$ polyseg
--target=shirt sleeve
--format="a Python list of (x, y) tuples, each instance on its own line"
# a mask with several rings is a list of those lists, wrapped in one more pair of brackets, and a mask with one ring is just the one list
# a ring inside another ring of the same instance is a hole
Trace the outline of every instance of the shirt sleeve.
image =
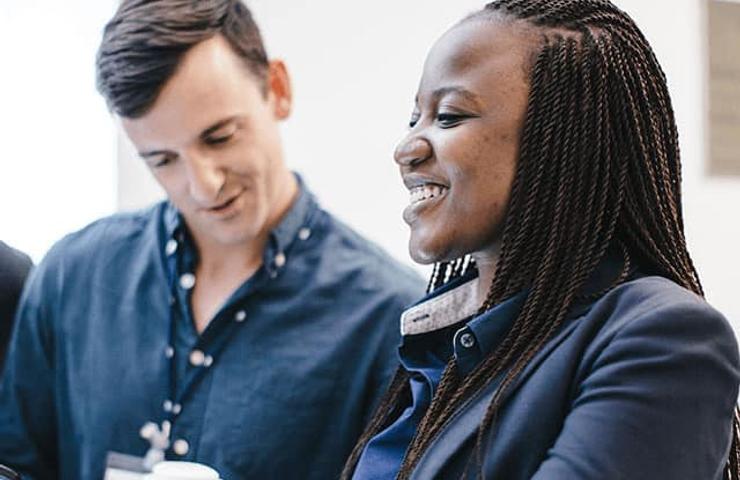
[(585, 367), (574, 401), (558, 438), (532, 480), (567, 480), (626, 479), (674, 480), (721, 479), (731, 439), (731, 420), (738, 393), (738, 350), (733, 332), (723, 316), (698, 300), (654, 308), (610, 334), (610, 338), (598, 345), (592, 362)]
[(42, 265), (32, 273), (21, 299), (15, 321), (16, 325), (13, 333), (0, 389), (0, 462), (18, 471), (25, 480), (36, 480), (57, 478), (56, 420), (54, 394), (54, 337), (51, 326), (52, 299), (57, 291), (55, 274), (46, 265)]

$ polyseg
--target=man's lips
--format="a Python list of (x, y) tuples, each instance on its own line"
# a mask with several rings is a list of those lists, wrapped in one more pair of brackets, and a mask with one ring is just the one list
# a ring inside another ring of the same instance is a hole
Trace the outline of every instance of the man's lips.
[(239, 193), (232, 196), (223, 202), (219, 204), (207, 207), (203, 207), (202, 210), (213, 213), (217, 213), (225, 210), (232, 206), (237, 199), (241, 196), (243, 192), (239, 192)]
[(225, 202), (219, 205), (212, 207), (208, 208), (209, 211), (218, 211), (223, 210), (229, 207), (234, 202), (237, 197), (236, 196), (231, 198)]

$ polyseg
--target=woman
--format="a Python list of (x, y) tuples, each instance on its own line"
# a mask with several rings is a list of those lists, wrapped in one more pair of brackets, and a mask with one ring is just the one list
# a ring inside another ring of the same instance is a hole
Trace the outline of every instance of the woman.
[(606, 0), (498, 0), (454, 26), (432, 48), (425, 65), (409, 133), (394, 154), (412, 199), (403, 216), (411, 228), (410, 251), (415, 261), (435, 264), (428, 297), (402, 316), (401, 368), (345, 467), (343, 479), (431, 479), (484, 478), (501, 480), (646, 479), (703, 479), (738, 478), (738, 448), (732, 419), (740, 378), (737, 345), (727, 321), (703, 301), (700, 282), (686, 248), (681, 209), (679, 155), (675, 122), (663, 73), (649, 45), (630, 18)]

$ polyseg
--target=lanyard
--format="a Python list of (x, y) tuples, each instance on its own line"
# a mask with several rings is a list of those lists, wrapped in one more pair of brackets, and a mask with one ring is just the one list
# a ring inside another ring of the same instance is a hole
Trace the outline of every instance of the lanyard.
[[(196, 343), (195, 349), (190, 352), (189, 365), (185, 370), (182, 382), (178, 382), (177, 373), (177, 357), (174, 350), (175, 346), (175, 337), (180, 305), (178, 283), (181, 274), (179, 270), (179, 259), (184, 256), (172, 253), (167, 258), (170, 293), (171, 297), (168, 331), (168, 347), (167, 356), (169, 360), (167, 387), (168, 391), (167, 396), (163, 403), (163, 412), (162, 421), (167, 421), (172, 424), (181, 411), (184, 404), (193, 393), (198, 384), (202, 381), (210, 369), (214, 365), (239, 326), (239, 322), (233, 320), (228, 322), (218, 322), (218, 318), (214, 318), (213, 323), (206, 328), (199, 337)], [(182, 237), (178, 244), (184, 245)]]
[[(195, 349), (190, 352), (189, 359), (182, 381), (178, 383), (177, 372), (177, 358), (175, 354), (175, 339), (180, 305), (178, 283), (187, 278), (185, 285), (180, 285), (190, 291), (194, 285), (195, 277), (191, 274), (180, 274), (180, 264), (185, 255), (174, 255), (181, 245), (185, 244), (184, 236), (179, 233), (177, 241), (173, 238), (168, 241), (165, 249), (170, 298), (170, 305), (168, 327), (168, 345), (165, 353), (169, 363), (167, 367), (166, 396), (162, 403), (162, 412), (158, 423), (148, 421), (140, 431), (141, 436), (150, 442), (151, 446), (144, 460), (148, 467), (164, 459), (166, 450), (170, 447), (170, 436), (173, 424), (182, 411), (183, 406), (217, 360), (245, 318), (244, 312), (240, 310), (231, 321), (218, 321), (223, 312), (219, 312), (198, 338)], [(263, 282), (253, 282), (251, 290)], [(262, 276), (259, 269), (253, 280)]]

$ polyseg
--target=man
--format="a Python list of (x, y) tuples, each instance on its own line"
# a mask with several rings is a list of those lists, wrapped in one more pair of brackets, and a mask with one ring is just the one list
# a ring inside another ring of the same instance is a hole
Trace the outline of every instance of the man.
[(26, 278), (32, 266), (32, 262), (28, 256), (0, 241), (0, 372), (2, 371), (3, 363), (6, 352), (6, 347), (9, 340), (16, 308)]
[(343, 462), (395, 368), (399, 313), (424, 290), (416, 275), (392, 262), (385, 254), (319, 208), (303, 182), (285, 167), (277, 124), (291, 113), (291, 88), (285, 64), (267, 58), (258, 31), (247, 8), (237, 0), (124, 0), (105, 31), (97, 62), (99, 88), (170, 200), (147, 211), (105, 218), (62, 240), (52, 249), (30, 280), (0, 397), (0, 460), (30, 478), (99, 479), (104, 475), (107, 454), (114, 452), (155, 460), (163, 453), (167, 459), (201, 462), (216, 468), (224, 479), (329, 479), (338, 476)]

